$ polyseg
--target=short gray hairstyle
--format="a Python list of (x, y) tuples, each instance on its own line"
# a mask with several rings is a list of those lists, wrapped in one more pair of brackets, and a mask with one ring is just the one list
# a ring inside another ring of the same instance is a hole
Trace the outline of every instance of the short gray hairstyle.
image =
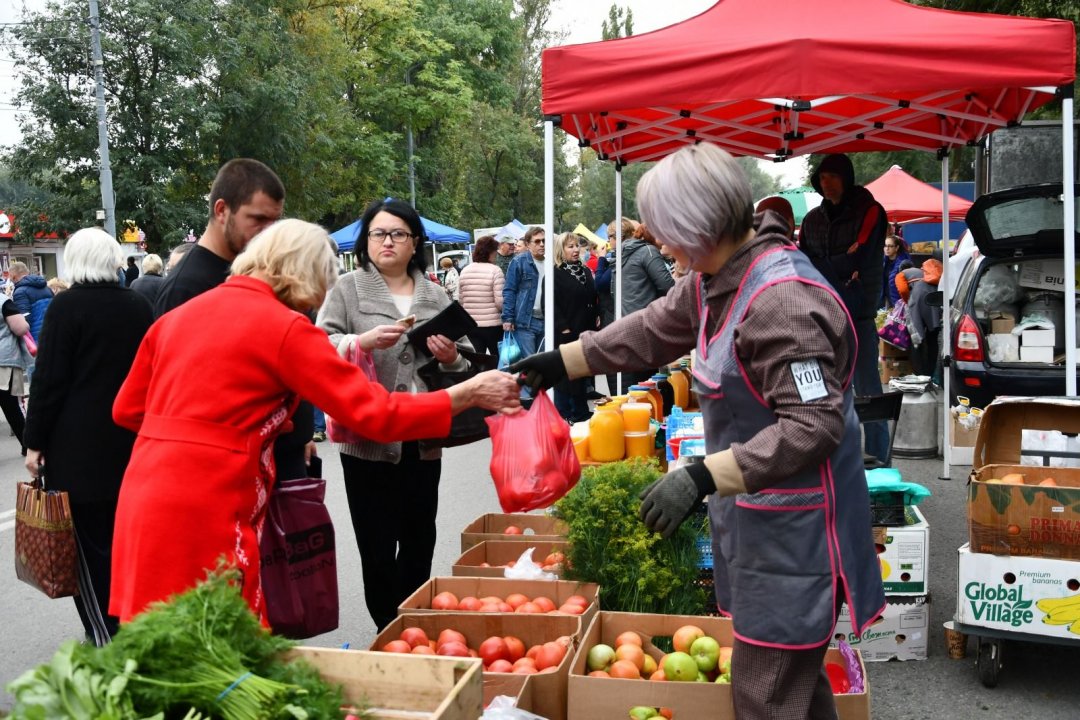
[(753, 226), (753, 207), (749, 183), (741, 167), (729, 153), (713, 145), (704, 143), (684, 148), (668, 156), (641, 177), (636, 190), (637, 204), (645, 224), (659, 241), (685, 253), (692, 262), (705, 256), (722, 241), (740, 238)]
[(117, 271), (124, 265), (124, 254), (118, 242), (102, 229), (95, 227), (88, 227), (75, 232), (67, 241), (64, 252), (65, 270), (65, 278), (71, 283), (118, 282)]
[(161, 258), (159, 255), (151, 253), (145, 256), (142, 262), (141, 269), (144, 274), (161, 274), (163, 267), (163, 263)]

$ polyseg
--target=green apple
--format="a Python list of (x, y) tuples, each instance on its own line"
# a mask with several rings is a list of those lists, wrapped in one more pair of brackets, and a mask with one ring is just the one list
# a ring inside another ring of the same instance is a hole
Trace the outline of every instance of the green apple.
[(669, 681), (686, 682), (695, 682), (699, 673), (696, 662), (689, 654), (681, 652), (672, 652), (665, 657), (664, 664), (664, 672), (666, 677)]
[(635, 706), (629, 710), (629, 717), (633, 720), (648, 720), (656, 715), (656, 708), (645, 706)]
[(589, 671), (603, 670), (607, 670), (615, 660), (615, 651), (611, 646), (601, 643), (590, 648), (587, 654), (587, 667)]
[(716, 678), (715, 683), (720, 684), (730, 684), (731, 681), (729, 673), (725, 673), (720, 675)]
[(695, 659), (699, 671), (706, 673), (716, 670), (718, 663), (720, 652), (720, 644), (713, 638), (706, 635), (695, 640), (691, 646), (690, 655)]
[(696, 682), (702, 683), (706, 683), (710, 682), (710, 681), (707, 675), (699, 670), (696, 678)]

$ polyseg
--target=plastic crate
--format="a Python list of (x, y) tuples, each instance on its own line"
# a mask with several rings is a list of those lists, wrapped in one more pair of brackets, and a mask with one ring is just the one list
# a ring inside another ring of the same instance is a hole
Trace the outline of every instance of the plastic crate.
[(870, 500), (873, 526), (906, 526), (906, 515), (905, 494), (900, 492), (871, 493)]
[(703, 570), (707, 570), (711, 572), (714, 566), (713, 550), (711, 538), (706, 537), (697, 539), (697, 549), (699, 554), (698, 567)]
[(720, 615), (717, 605), (715, 595), (715, 585), (713, 573), (711, 569), (706, 570), (702, 569), (698, 577), (694, 582), (695, 586), (702, 588), (706, 591), (706, 600), (701, 614), (706, 616), (719, 617)]

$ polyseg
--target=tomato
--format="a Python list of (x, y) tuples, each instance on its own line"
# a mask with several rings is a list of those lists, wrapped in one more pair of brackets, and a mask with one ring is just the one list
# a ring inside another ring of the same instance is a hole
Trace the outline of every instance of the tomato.
[(458, 598), (452, 593), (448, 591), (444, 591), (437, 594), (432, 600), (431, 605), (432, 609), (441, 610), (457, 610), (459, 606)]
[(496, 660), (509, 660), (509, 650), (505, 641), (502, 637), (496, 636), (491, 636), (483, 641), (478, 649), (479, 655), (485, 665), (490, 665)]
[(525, 647), (523, 641), (514, 636), (504, 636), (504, 640), (507, 646), (508, 652), (507, 658), (512, 662), (515, 662), (525, 656)]
[(529, 599), (526, 595), (519, 593), (512, 593), (506, 596), (505, 602), (514, 609), (529, 601)]
[(473, 612), (480, 611), (482, 606), (481, 601), (475, 597), (471, 596), (463, 597), (459, 602), (458, 609), (462, 611)]
[(564, 602), (567, 604), (578, 604), (586, 608), (589, 604), (589, 600), (583, 596), (579, 595), (572, 595)]
[(609, 669), (609, 673), (613, 678), (630, 679), (640, 679), (640, 672), (637, 666), (632, 662), (628, 660), (616, 660)]
[(437, 654), (445, 656), (464, 657), (470, 657), (470, 652), (468, 647), (463, 643), (456, 641), (451, 641), (438, 645)]
[(486, 672), (509, 673), (513, 672), (513, 667), (512, 663), (504, 659), (497, 659), (486, 668)]
[(588, 677), (597, 677), (610, 678), (611, 676), (609, 673), (603, 670), (596, 670), (588, 673)]
[(412, 649), (408, 642), (399, 639), (388, 642), (381, 650), (385, 652), (402, 653), (411, 653)]
[(556, 609), (555, 603), (549, 598), (545, 596), (537, 596), (532, 601), (533, 604), (540, 608), (541, 611), (546, 613)]
[(543, 670), (546, 668), (559, 666), (566, 654), (567, 649), (565, 645), (559, 642), (553, 641), (543, 644), (536, 656), (536, 666), (538, 670)]
[(566, 603), (558, 608), (557, 612), (565, 614), (580, 615), (584, 613), (586, 607), (576, 604)]
[(430, 655), (434, 655), (437, 653), (430, 646), (425, 644), (426, 645), (419, 645), (412, 648), (411, 654)]
[(519, 666), (515, 665), (512, 670), (512, 673), (517, 674), (534, 674), (538, 672), (535, 666), (523, 665)]
[(436, 648), (445, 643), (451, 641), (456, 641), (467, 646), (467, 640), (463, 634), (455, 630), (447, 628), (441, 631), (436, 642)]
[(420, 628), (412, 627), (404, 629), (400, 635), (400, 639), (408, 643), (413, 648), (422, 645), (427, 646), (429, 641), (425, 631)]
[(518, 607), (514, 612), (518, 613), (536, 614), (544, 612), (535, 602), (526, 602)]
[(626, 631), (617, 636), (615, 643), (616, 648), (625, 644), (632, 644), (642, 648), (643, 644), (642, 638), (635, 631)]
[(616, 661), (625, 660), (632, 662), (640, 673), (644, 666), (644, 653), (641, 647), (630, 643), (626, 643), (617, 647), (615, 655)]
[[(547, 555), (542, 564), (548, 565), (565, 562), (565, 554), (559, 551), (555, 551)], [(575, 597), (581, 597), (580, 595)]]
[(521, 535), (523, 531), (519, 527), (512, 525), (504, 529), (503, 534), (510, 535)]

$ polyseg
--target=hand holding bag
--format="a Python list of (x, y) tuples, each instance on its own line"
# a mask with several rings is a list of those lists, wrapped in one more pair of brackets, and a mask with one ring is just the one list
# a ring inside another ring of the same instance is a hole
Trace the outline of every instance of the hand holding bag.
[[(312, 477), (277, 481), (271, 494), (260, 543), (262, 587), (265, 595), (268, 621), (276, 634), (296, 639), (308, 638), (334, 630), (339, 625), (339, 601), (334, 527), (325, 504), (325, 480)], [(318, 458), (313, 458), (309, 471), (314, 476), (322, 473)]]
[(512, 331), (505, 331), (503, 339), (499, 344), (499, 355), (497, 369), (504, 370), (522, 358), (522, 354), (521, 349)]
[[(495, 369), (497, 361), (493, 356), (465, 350), (459, 347), (458, 352), (470, 363), (467, 369), (456, 371), (443, 370), (437, 360), (432, 360), (417, 370), (417, 375), (430, 391), (445, 389), (471, 378), (484, 371)], [(453, 447), (471, 443), (489, 436), (488, 424), (484, 421), (495, 412), (481, 408), (469, 408), (453, 417), (450, 432), (447, 437), (425, 439), (425, 444), (441, 447)]]
[(41, 591), (51, 599), (78, 595), (78, 552), (68, 493), (44, 490), (43, 475), (29, 483), (20, 481), (17, 486), (15, 533), (15, 566), (17, 578)]
[[(379, 382), (371, 354), (358, 347), (358, 340), (354, 340), (346, 355), (347, 361), (360, 367), (369, 381), (375, 383)], [(366, 439), (358, 435), (338, 421), (327, 415), (325, 418), (327, 435), (332, 442), (343, 444), (357, 444), (365, 441)]]

